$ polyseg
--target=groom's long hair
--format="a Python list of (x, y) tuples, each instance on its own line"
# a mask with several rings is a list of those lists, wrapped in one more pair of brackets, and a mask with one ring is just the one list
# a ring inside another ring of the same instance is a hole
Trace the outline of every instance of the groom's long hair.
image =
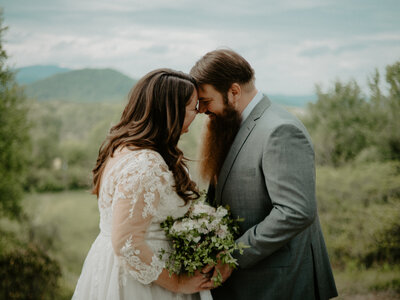
[(190, 200), (198, 198), (199, 194), (196, 185), (190, 178), (186, 167), (184, 155), (177, 145), (182, 131), (186, 110), (186, 106), (197, 86), (193, 78), (187, 74), (168, 69), (158, 69), (149, 73), (137, 82), (130, 92), (129, 101), (123, 112), (119, 123), (112, 127), (108, 135), (100, 148), (95, 168), (93, 170), (93, 186), (92, 193), (99, 196), (100, 184), (107, 160), (119, 147), (126, 147), (131, 150), (144, 149), (149, 149), (159, 152), (172, 172), (175, 180), (175, 189), (178, 194), (186, 203)]
[(222, 95), (225, 107), (223, 113), (209, 120), (203, 141), (201, 152), (200, 174), (202, 178), (215, 184), (225, 159), (240, 127), (241, 121), (241, 116), (233, 107), (229, 105), (227, 94), (233, 83), (239, 83), (242, 89), (254, 90), (255, 73), (251, 66), (242, 56), (230, 49), (219, 49), (207, 53), (195, 63), (190, 72), (195, 79), (198, 85), (210, 84)]

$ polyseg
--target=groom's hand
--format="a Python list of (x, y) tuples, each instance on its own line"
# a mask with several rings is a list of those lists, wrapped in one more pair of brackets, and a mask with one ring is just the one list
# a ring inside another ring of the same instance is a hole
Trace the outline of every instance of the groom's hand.
[(222, 264), (220, 261), (218, 264), (214, 266), (214, 270), (211, 279), (202, 285), (201, 288), (208, 289), (215, 288), (214, 282), (213, 278), (215, 278), (220, 274), (222, 277), (222, 283), (226, 281), (232, 273), (233, 269), (227, 264)]
[(208, 265), (202, 269), (200, 273), (206, 278), (211, 278), (213, 275), (214, 269), (214, 265)]

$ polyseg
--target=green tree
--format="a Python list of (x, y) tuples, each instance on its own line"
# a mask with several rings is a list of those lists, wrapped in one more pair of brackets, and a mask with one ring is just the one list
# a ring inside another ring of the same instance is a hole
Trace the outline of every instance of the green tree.
[(374, 76), (369, 80), (369, 84), (371, 91), (371, 117), (375, 125), (375, 129), (372, 133), (371, 141), (378, 147), (382, 160), (400, 160), (400, 61), (386, 67), (386, 81), (389, 87), (390, 88), (386, 96), (380, 89), (380, 74), (376, 69)]
[(317, 164), (339, 166), (354, 160), (361, 161), (377, 161), (400, 160), (400, 61), (386, 67), (386, 81), (388, 85), (388, 91), (382, 91), (380, 83), (381, 76), (377, 70), (369, 81), (370, 93), (369, 97), (363, 95), (357, 83), (353, 81), (346, 83), (336, 81), (333, 88), (324, 93), (319, 85), (317, 88), (318, 102), (309, 104), (309, 111), (304, 121), (312, 136), (315, 146)]
[(369, 109), (357, 83), (354, 80), (347, 83), (336, 81), (333, 88), (325, 93), (320, 86), (316, 86), (318, 99), (316, 103), (309, 104), (309, 113), (307, 117), (304, 121), (312, 136), (314, 141), (317, 162), (321, 164), (337, 166), (345, 162), (353, 159), (366, 147), (367, 143), (366, 129), (369, 127), (368, 123), (367, 114)]
[(2, 39), (4, 32), (7, 28), (2, 26), (3, 22), (1, 11), (0, 12), (0, 216), (5, 215), (12, 218), (19, 216), (21, 211), (20, 202), (22, 196), (26, 165), (30, 150), (29, 125), (27, 118), (28, 108), (25, 97), (23, 92), (14, 81), (14, 75), (6, 65), (7, 55), (3, 47)]
[[(29, 106), (22, 90), (15, 82), (14, 75), (6, 65), (7, 55), (3, 47), (2, 38), (6, 29), (3, 25), (2, 11), (0, 9), (0, 217), (6, 217), (13, 219), (22, 224), (28, 220), (23, 217), (21, 203), (23, 195), (23, 186), (30, 155), (30, 123), (28, 119), (28, 110)], [(57, 261), (51, 259), (38, 243), (28, 241), (23, 232), (17, 234), (2, 226), (0, 232), (0, 299), (55, 299), (58, 292), (58, 281), (61, 274), (60, 267)]]

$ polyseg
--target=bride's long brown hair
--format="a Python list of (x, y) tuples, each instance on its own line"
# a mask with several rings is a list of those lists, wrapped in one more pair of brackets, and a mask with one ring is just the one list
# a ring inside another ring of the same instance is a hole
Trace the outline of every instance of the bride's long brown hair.
[(177, 145), (182, 131), (186, 110), (186, 106), (197, 86), (193, 78), (187, 74), (169, 69), (158, 69), (149, 73), (139, 80), (129, 94), (129, 101), (123, 112), (119, 123), (112, 127), (108, 135), (100, 148), (96, 165), (93, 171), (93, 186), (92, 193), (99, 196), (100, 183), (107, 159), (112, 156), (117, 148), (126, 147), (131, 150), (142, 149), (150, 149), (158, 152), (163, 158), (172, 172), (175, 180), (175, 189), (178, 194), (186, 203), (190, 200), (198, 198), (199, 194), (196, 185), (190, 178), (186, 167), (184, 155)]

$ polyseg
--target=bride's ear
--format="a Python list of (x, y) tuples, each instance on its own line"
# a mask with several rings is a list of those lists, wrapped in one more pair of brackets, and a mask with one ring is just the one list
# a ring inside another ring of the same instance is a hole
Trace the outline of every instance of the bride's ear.
[(232, 105), (236, 110), (239, 104), (239, 100), (241, 96), (241, 86), (237, 83), (233, 83), (228, 91), (228, 99), (231, 105)]

